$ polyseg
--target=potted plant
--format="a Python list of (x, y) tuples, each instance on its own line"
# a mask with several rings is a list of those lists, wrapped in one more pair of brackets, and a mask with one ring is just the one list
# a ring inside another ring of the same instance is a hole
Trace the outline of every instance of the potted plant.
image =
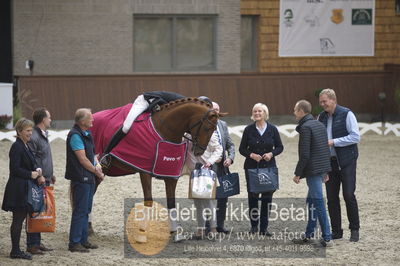
[(12, 119), (12, 116), (9, 116), (5, 114), (4, 115), (0, 115), (0, 130), (4, 130), (9, 123)]

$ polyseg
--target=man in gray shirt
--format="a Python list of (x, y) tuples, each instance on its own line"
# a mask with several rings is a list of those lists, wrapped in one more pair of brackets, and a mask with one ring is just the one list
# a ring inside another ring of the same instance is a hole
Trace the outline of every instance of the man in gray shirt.
[[(53, 173), (53, 164), (50, 144), (48, 140), (48, 134), (47, 129), (50, 128), (51, 118), (49, 111), (45, 108), (40, 108), (35, 110), (33, 114), (33, 118), (35, 125), (31, 138), (31, 140), (27, 143), (34, 154), (37, 164), (42, 170), (42, 174), (46, 179), (45, 185), (48, 186), (55, 183), (56, 179)], [(44, 254), (43, 251), (50, 251), (53, 249), (47, 248), (41, 243), (41, 233), (27, 233), (27, 251), (34, 255), (40, 255)]]

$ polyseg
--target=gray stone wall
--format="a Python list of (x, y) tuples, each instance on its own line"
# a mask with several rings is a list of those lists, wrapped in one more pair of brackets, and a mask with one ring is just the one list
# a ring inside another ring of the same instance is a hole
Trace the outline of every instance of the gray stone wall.
[(34, 61), (33, 75), (100, 75), (133, 74), (133, 14), (217, 14), (217, 49), (216, 53), (217, 65), (217, 71), (210, 73), (240, 73), (240, 0), (91, 0), (34, 0), (13, 0), (13, 67), (14, 75), (30, 75), (29, 70), (25, 69), (25, 61), (29, 59)]

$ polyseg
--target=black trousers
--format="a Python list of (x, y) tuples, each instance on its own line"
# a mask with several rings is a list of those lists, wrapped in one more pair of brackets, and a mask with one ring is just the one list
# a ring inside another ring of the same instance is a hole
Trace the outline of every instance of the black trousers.
[(217, 199), (217, 213), (216, 211), (217, 219), (217, 228), (221, 228), (222, 229), (224, 228), (224, 224), (226, 217), (226, 210), (227, 206), (228, 198), (220, 198), (222, 199)]
[(354, 230), (359, 230), (360, 226), (358, 205), (355, 194), (356, 184), (356, 168), (357, 164), (356, 161), (345, 167), (340, 169), (337, 160), (333, 159), (331, 161), (332, 170), (329, 174), (329, 180), (326, 184), (327, 197), (328, 203), (328, 207), (331, 223), (333, 233), (342, 233), (341, 211), (340, 200), (339, 195), (340, 187), (342, 183), (342, 190), (343, 196), (346, 206), (347, 214), (349, 222), (349, 229)]
[(20, 252), (20, 240), (23, 223), (27, 215), (27, 211), (13, 211), (12, 223), (10, 229), (12, 248), (11, 253), (15, 254), (16, 253)]

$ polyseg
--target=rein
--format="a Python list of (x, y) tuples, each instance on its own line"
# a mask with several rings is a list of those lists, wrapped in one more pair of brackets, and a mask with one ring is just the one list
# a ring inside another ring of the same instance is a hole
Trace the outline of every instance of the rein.
[[(188, 137), (184, 135), (183, 137), (187, 140), (192, 142), (193, 143), (193, 147), (197, 147), (204, 151), (206, 150), (207, 146), (204, 146), (206, 147), (200, 145), (198, 139), (200, 134), (200, 130), (203, 124), (206, 122), (210, 124), (215, 127), (218, 125), (208, 119), (209, 112), (216, 112), (210, 108), (203, 116), (200, 120), (194, 123), (193, 125), (189, 126), (186, 132), (191, 134), (191, 138)], [(168, 126), (163, 119), (159, 118), (157, 119), (161, 122), (160, 125), (161, 125), (165, 128), (171, 132), (175, 131), (169, 127)], [(194, 136), (192, 132), (191, 132), (193, 128), (194, 128), (199, 125), (200, 125), (197, 129), (197, 130)]]
[[(193, 143), (193, 147), (197, 147), (204, 151), (206, 150), (207, 146), (201, 146), (198, 142), (201, 126), (202, 126), (204, 122), (207, 122), (216, 128), (217, 124), (212, 122), (208, 118), (209, 113), (215, 111), (211, 109), (207, 111), (202, 118), (191, 126), (189, 126), (188, 131), (191, 134), (192, 138), (188, 138), (188, 137), (184, 135), (183, 137), (189, 141), (190, 141)], [(193, 136), (191, 130), (195, 127), (199, 125), (200, 123), (200, 125), (197, 129), (196, 135)]]

